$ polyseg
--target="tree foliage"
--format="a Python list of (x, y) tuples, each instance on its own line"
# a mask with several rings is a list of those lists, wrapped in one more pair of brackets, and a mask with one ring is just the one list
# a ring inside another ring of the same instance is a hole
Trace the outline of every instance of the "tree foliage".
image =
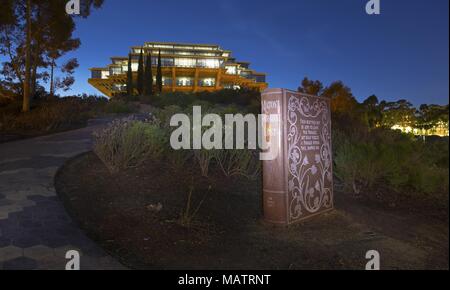
[(152, 63), (152, 57), (150, 53), (146, 56), (145, 72), (144, 75), (144, 95), (148, 96), (152, 96), (153, 94), (153, 82)]
[(340, 125), (347, 124), (350, 130), (358, 124), (371, 130), (380, 127), (386, 127), (390, 128), (395, 125), (399, 125), (404, 127), (408, 126), (421, 129), (429, 129), (434, 127), (440, 123), (448, 124), (449, 118), (449, 106), (431, 105), (421, 105), (419, 109), (415, 108), (411, 103), (403, 99), (396, 101), (389, 102), (385, 101), (380, 101), (377, 96), (371, 95), (360, 104), (353, 95), (350, 88), (341, 81), (336, 81), (325, 87), (322, 82), (318, 80), (311, 80), (305, 77), (302, 81), (298, 89), (299, 92), (329, 98), (331, 99), (331, 108), (334, 118), (338, 120)]
[(138, 63), (138, 67), (137, 84), (137, 88), (139, 95), (143, 95), (144, 91), (144, 63), (143, 50), (141, 47)]
[(103, 4), (103, 0), (80, 0), (80, 16), (71, 16), (66, 13), (67, 0), (0, 0), (0, 55), (4, 56), (5, 60), (1, 65), (0, 85), (4, 88), (22, 96), (24, 104), (24, 111), (29, 110), (29, 99), (35, 96), (36, 88), (42, 83), (46, 83), (50, 80), (50, 90), (54, 92), (54, 84), (63, 83), (65, 87), (75, 81), (66, 68), (61, 70), (70, 74), (56, 80), (54, 74), (55, 67), (64, 68), (72, 65), (68, 64), (57, 65), (57, 60), (67, 53), (78, 48), (81, 40), (73, 37), (76, 17), (86, 18), (90, 15), (92, 7), (98, 8)]
[[(161, 52), (159, 49), (158, 57), (157, 72), (156, 76), (156, 80), (157, 90), (159, 94), (162, 93), (163, 84), (162, 77), (162, 71), (161, 56)], [(175, 81), (174, 79), (173, 81)]]
[(128, 63), (127, 78), (127, 94), (128, 96), (132, 96), (133, 94), (133, 80), (132, 63), (132, 57), (130, 52), (128, 59)]

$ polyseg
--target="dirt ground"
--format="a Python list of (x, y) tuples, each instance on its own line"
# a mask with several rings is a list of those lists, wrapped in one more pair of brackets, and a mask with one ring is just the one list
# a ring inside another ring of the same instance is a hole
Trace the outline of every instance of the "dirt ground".
[[(392, 208), (376, 203), (355, 199), (338, 190), (335, 194), (336, 210), (287, 228), (273, 227), (262, 222), (261, 182), (212, 175), (209, 179), (192, 176), (193, 168), (174, 169), (166, 163), (149, 163), (138, 169), (134, 169), (112, 176), (97, 157), (91, 152), (71, 160), (58, 173), (55, 182), (56, 188), (68, 211), (86, 233), (126, 266), (137, 269), (364, 269), (367, 262), (365, 255), (368, 250), (377, 250), (381, 255), (381, 269), (449, 269), (448, 252), (448, 209), (439, 210), (415, 204)], [(201, 205), (190, 226), (180, 224), (181, 212), (185, 209), (190, 187), (192, 192), (191, 212)]]

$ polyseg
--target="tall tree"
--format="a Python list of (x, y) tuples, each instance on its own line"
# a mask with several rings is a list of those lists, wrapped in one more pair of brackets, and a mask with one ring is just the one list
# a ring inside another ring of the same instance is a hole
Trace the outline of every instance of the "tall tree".
[[(67, 0), (2, 0), (1, 4), (0, 39), (0, 54), (7, 56), (10, 60), (3, 63), (2, 72), (0, 76), (0, 81), (14, 88), (22, 87), (17, 92), (23, 95), (23, 111), (28, 111), (30, 107), (30, 98), (37, 85), (37, 78), (45, 79), (49, 72), (41, 72), (55, 65), (54, 60), (62, 55), (62, 51), (76, 49), (79, 45), (67, 46), (66, 40), (71, 39), (75, 26), (74, 17), (66, 13)], [(80, 0), (80, 17), (86, 18), (90, 13), (92, 6), (96, 8), (102, 6), (103, 0)]]
[(146, 96), (150, 96), (153, 95), (153, 82), (152, 63), (152, 57), (150, 52), (146, 57), (145, 74), (145, 79), (144, 77), (145, 82), (144, 87), (144, 93)]
[(30, 93), (31, 71), (31, 36), (32, 38), (31, 31), (31, 8), (32, 10), (31, 4), (31, 0), (26, 0), (26, 38), (25, 49), (26, 53), (25, 62), (25, 74), (23, 94), (23, 100), (22, 111), (27, 113), (30, 109)]
[(70, 59), (60, 67), (61, 71), (64, 75), (63, 77), (58, 77), (54, 78), (53, 74), (51, 77), (52, 78), (51, 83), (51, 95), (53, 96), (56, 91), (59, 90), (68, 91), (75, 81), (75, 79), (73, 76), (75, 69), (79, 66), (78, 62), (76, 58), (71, 58), (73, 59)]
[(382, 107), (380, 106), (378, 98), (374, 95), (370, 95), (367, 99), (363, 101), (362, 105), (364, 109), (366, 115), (367, 121), (369, 128), (373, 129), (374, 128), (381, 125), (382, 119)]
[(430, 129), (436, 126), (440, 123), (447, 123), (448, 125), (449, 119), (449, 106), (447, 105), (445, 106), (430, 104), (431, 105), (423, 104), (419, 107), (417, 114), (417, 122), (416, 127), (423, 129)]
[(335, 81), (323, 90), (322, 97), (326, 97), (331, 99), (331, 108), (333, 112), (338, 113), (342, 113), (346, 114), (354, 112), (358, 104), (352, 93), (350, 88), (345, 85), (340, 81)]
[(323, 91), (323, 85), (320, 81), (316, 80), (317, 81), (309, 80), (306, 76), (302, 81), (301, 85), (298, 89), (299, 92), (312, 95), (319, 96)]
[(138, 64), (137, 86), (137, 88), (139, 95), (143, 95), (144, 91), (144, 67), (143, 52), (143, 48), (141, 48), (140, 51), (139, 59)]
[(133, 94), (133, 80), (132, 63), (132, 56), (130, 52), (129, 54), (128, 63), (127, 80), (127, 94), (128, 96), (132, 96)]
[[(162, 79), (162, 71), (161, 54), (161, 50), (159, 50), (158, 56), (157, 73), (156, 78), (156, 82), (158, 93), (162, 93), (163, 84)], [(173, 81), (175, 81), (174, 79)]]
[(383, 113), (382, 111), (383, 117), (383, 125), (390, 128), (395, 125), (400, 125), (404, 127), (409, 126), (413, 126), (416, 121), (416, 110), (412, 104), (406, 100), (402, 99), (395, 102), (387, 102), (384, 106)]

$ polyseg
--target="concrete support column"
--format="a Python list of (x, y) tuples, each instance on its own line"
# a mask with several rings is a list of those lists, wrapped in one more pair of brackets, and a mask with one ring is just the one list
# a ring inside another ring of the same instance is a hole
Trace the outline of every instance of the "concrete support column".
[(199, 72), (198, 68), (195, 68), (194, 83), (194, 93), (198, 91), (198, 84), (199, 76)]
[(216, 80), (215, 89), (218, 90), (220, 89), (221, 85), (221, 79), (222, 73), (222, 69), (219, 69), (217, 73)]
[(175, 92), (176, 88), (176, 71), (175, 67), (172, 67), (172, 92)]

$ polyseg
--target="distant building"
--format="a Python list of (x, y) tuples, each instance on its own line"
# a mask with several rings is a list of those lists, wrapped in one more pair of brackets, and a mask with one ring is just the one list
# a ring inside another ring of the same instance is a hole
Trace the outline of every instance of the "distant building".
[[(249, 68), (250, 63), (237, 61), (232, 56), (230, 50), (224, 50), (217, 45), (189, 44), (154, 42), (146, 42), (143, 47), (132, 47), (132, 70), (136, 78), (138, 67), (138, 60), (142, 48), (145, 55), (151, 52), (153, 70), (154, 84), (156, 84), (156, 70), (159, 50), (161, 53), (161, 59), (163, 78), (163, 91), (197, 92), (202, 91), (214, 91), (224, 89), (235, 89), (242, 88), (255, 89), (261, 91), (267, 88), (266, 77), (265, 73), (259, 73)], [(112, 63), (103, 68), (90, 68), (92, 75), (88, 82), (101, 92), (109, 97), (126, 92), (128, 64), (128, 56), (123, 57), (111, 57)]]
[(404, 133), (411, 134), (418, 136), (433, 136), (448, 137), (449, 135), (449, 123), (447, 122), (440, 121), (435, 124), (431, 126), (427, 129), (420, 128), (416, 128), (411, 125), (402, 125), (398, 124), (391, 127), (392, 130), (399, 130)]

